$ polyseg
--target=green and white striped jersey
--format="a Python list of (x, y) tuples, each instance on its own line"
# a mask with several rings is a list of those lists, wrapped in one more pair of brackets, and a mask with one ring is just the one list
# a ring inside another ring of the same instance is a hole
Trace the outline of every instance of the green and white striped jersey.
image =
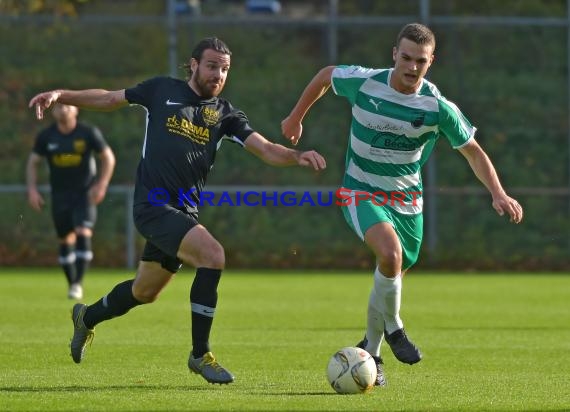
[(422, 182), (420, 170), (430, 154), (439, 136), (443, 134), (454, 148), (459, 148), (466, 144), (474, 135), (476, 130), (464, 116), (455, 104), (444, 98), (434, 84), (424, 78), (417, 94), (403, 94), (390, 87), (390, 79), (393, 69), (371, 69), (358, 66), (337, 66), (332, 73), (332, 87), (336, 95), (347, 97), (352, 107), (352, 116), (343, 183), (343, 188), (371, 193), (382, 192), (388, 196), (395, 192), (402, 192), (406, 195), (404, 202), (389, 202), (385, 204), (401, 214), (417, 214), (422, 212)]

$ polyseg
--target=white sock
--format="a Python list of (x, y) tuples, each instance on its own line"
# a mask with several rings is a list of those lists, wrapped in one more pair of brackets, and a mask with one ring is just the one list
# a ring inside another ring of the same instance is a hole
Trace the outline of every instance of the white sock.
[(385, 329), (389, 335), (390, 334), (399, 329), (403, 328), (403, 323), (399, 315), (401, 300), (401, 293), (402, 285), (401, 274), (399, 274), (393, 278), (384, 277), (377, 267), (374, 276), (374, 287), (377, 297), (377, 303), (378, 311), (384, 316)]
[(378, 310), (378, 299), (374, 286), (370, 294), (367, 316), (367, 327), (366, 334), (367, 344), (364, 349), (373, 356), (380, 356), (380, 349), (384, 334), (384, 328), (385, 326), (383, 314)]

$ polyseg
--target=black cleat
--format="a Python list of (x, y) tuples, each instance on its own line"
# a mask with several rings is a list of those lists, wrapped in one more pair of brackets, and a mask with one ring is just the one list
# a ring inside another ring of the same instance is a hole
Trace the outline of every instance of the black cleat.
[(409, 340), (404, 330), (405, 329), (399, 329), (389, 335), (385, 330), (385, 335), (386, 341), (389, 345), (395, 357), (401, 362), (409, 364), (414, 364), (418, 362), (422, 359), (421, 351)]
[[(386, 386), (387, 383), (385, 377), (383, 369), (383, 362), (380, 356), (377, 356), (371, 355), (376, 364), (377, 370), (377, 377), (374, 385), (377, 386)], [(365, 350), (367, 350), (365, 348), (367, 344), (367, 340), (366, 335), (363, 340), (355, 346)]]

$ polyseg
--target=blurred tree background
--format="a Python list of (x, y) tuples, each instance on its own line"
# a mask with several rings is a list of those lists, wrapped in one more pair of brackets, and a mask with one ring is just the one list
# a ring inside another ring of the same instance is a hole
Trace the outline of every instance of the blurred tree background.
[[(491, 157), (505, 186), (527, 208), (524, 224), (515, 226), (495, 214), (489, 195), (476, 189), (481, 187), (462, 156), (440, 138), (435, 150), (435, 181), (426, 184), (438, 193), (426, 206), (426, 231), (436, 235), (425, 244), (417, 267), (455, 270), (516, 269), (569, 269), (570, 241), (567, 32), (565, 24), (471, 24), (469, 18), (491, 18), (499, 16), (542, 17), (559, 21), (567, 18), (566, 0), (518, 1), (430, 0), (431, 26), (437, 37), (436, 60), (428, 76), (449, 100), (455, 101), (478, 129), (477, 139)], [(36, 134), (50, 121), (37, 122), (26, 104), (36, 92), (54, 88), (126, 88), (154, 75), (169, 74), (169, 34), (166, 17), (166, 1), (146, 0), (0, 0), (0, 50), (4, 63), (0, 65), (1, 185), (24, 184), (24, 165)], [(272, 140), (287, 144), (280, 134), (280, 121), (287, 115), (305, 85), (320, 68), (328, 64), (327, 26), (320, 23), (328, 16), (327, 1), (283, 1), (281, 16), (261, 16), (240, 24), (240, 18), (247, 15), (243, 1), (202, 0), (198, 13), (180, 9), (176, 28), (178, 65), (186, 61), (199, 38), (215, 35), (225, 40), (232, 50), (232, 69), (223, 95), (247, 113), (253, 127)], [(347, 227), (337, 206), (255, 207), (223, 206), (203, 208), (200, 219), (225, 246), (229, 267), (346, 268), (369, 268), (374, 258)], [(337, 187), (341, 182), (350, 116), (348, 103), (329, 92), (314, 108), (304, 123), (304, 136), (298, 148), (319, 150), (328, 160), (328, 170), (318, 174), (299, 168), (271, 168), (235, 145), (224, 143), (208, 185), (245, 185)], [(392, 46), (403, 23), (419, 20), (418, 0), (338, 2), (339, 17), (355, 19), (353, 24), (337, 25), (338, 54), (336, 63), (380, 67), (392, 66)], [(28, 208), (24, 193), (0, 193), (0, 263), (4, 265), (56, 265), (55, 236), (48, 207), (41, 215)], [(136, 107), (110, 113), (80, 112), (81, 119), (100, 127), (116, 154), (118, 162), (112, 185), (132, 185), (144, 138), (145, 112)], [(100, 207), (94, 242), (95, 266), (122, 266), (125, 261), (126, 203), (123, 195), (111, 192)], [(456, 16), (467, 20), (450, 23), (444, 18)], [(370, 16), (382, 17), (382, 23), (370, 24)], [(280, 23), (280, 17), (288, 17), (287, 24)], [(176, 76), (186, 77), (180, 67)], [(438, 220), (427, 220), (428, 212)], [(137, 238), (138, 251), (143, 239)]]

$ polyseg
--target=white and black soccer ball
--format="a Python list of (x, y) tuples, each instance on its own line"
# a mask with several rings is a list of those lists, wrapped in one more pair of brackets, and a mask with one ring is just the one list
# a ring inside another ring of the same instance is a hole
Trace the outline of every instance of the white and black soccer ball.
[(363, 393), (371, 390), (374, 386), (377, 375), (377, 370), (375, 361), (369, 353), (362, 349), (357, 347), (345, 347), (336, 352), (331, 358), (328, 364), (327, 371), (328, 380), (331, 386), (337, 393), (344, 394), (350, 394)]

